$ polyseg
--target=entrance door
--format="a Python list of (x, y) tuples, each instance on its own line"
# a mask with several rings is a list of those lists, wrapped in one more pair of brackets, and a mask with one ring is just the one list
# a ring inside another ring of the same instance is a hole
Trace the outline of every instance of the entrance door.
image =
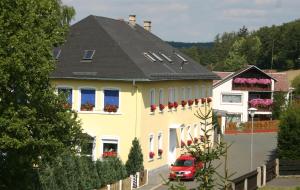
[(176, 158), (176, 150), (177, 138), (176, 129), (168, 129), (170, 130), (169, 133), (169, 151), (168, 155), (169, 165), (173, 164), (175, 162)]

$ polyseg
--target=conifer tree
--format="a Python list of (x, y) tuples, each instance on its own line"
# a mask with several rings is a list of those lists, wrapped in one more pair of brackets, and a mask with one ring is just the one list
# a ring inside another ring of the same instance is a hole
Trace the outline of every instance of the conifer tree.
[(132, 175), (143, 170), (144, 169), (143, 162), (143, 156), (141, 147), (138, 138), (137, 140), (136, 136), (132, 142), (132, 146), (129, 153), (127, 162), (126, 163), (126, 167), (127, 173), (128, 175)]

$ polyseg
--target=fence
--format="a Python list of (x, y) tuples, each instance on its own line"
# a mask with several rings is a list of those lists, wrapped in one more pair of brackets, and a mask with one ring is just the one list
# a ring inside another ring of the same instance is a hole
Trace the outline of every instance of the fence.
[(266, 183), (274, 178), (279, 175), (279, 160), (277, 159), (267, 163), (267, 164), (260, 167), (257, 167), (257, 169), (237, 178), (233, 180), (232, 181), (232, 186), (231, 186), (233, 190), (254, 190), (259, 188), (265, 186)]
[(145, 170), (141, 172), (138, 172), (134, 175), (132, 175), (129, 177), (125, 179), (119, 181), (113, 184), (110, 184), (98, 190), (130, 190), (141, 187), (142, 186), (147, 184), (148, 180), (148, 172), (149, 171)]
[(300, 160), (280, 160), (279, 165), (279, 174), (283, 176), (290, 175), (300, 175)]
[[(253, 128), (254, 132), (276, 132), (278, 131), (279, 121), (277, 120), (271, 120), (269, 121), (254, 121), (253, 124)], [(234, 122), (228, 122), (226, 125), (225, 134), (240, 133), (250, 133), (251, 131), (252, 126), (252, 122), (247, 122), (240, 124), (240, 127), (237, 126), (238, 124)]]

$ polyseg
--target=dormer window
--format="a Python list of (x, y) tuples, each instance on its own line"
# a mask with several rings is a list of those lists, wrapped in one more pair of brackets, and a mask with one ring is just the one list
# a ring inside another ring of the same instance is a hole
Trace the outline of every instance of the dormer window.
[(82, 59), (85, 60), (92, 60), (93, 56), (94, 56), (95, 50), (84, 50), (84, 54)]
[(54, 48), (53, 51), (53, 56), (55, 60), (58, 60), (59, 56), (60, 56), (61, 50), (60, 48)]
[(144, 56), (152, 62), (156, 62), (156, 59), (149, 54), (150, 53), (144, 52), (144, 54), (143, 52)]

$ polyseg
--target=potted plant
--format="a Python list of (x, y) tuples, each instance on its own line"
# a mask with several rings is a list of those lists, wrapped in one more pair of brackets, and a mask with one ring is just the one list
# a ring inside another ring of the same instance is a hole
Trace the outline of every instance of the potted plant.
[(116, 105), (112, 105), (108, 104), (104, 106), (104, 111), (107, 112), (111, 113), (112, 112), (117, 112), (118, 108), (118, 106)]
[(161, 158), (163, 151), (162, 149), (158, 149), (158, 156), (160, 156)]
[(184, 100), (182, 100), (181, 103), (182, 107), (186, 107), (184, 106), (188, 103)]
[(156, 105), (151, 105), (150, 110), (151, 108), (151, 112), (154, 112), (156, 109)]
[(178, 102), (175, 101), (174, 103), (174, 107), (176, 110), (178, 106)]
[(94, 105), (88, 102), (86, 103), (81, 105), (81, 111), (92, 111), (94, 107)]
[(212, 102), (212, 98), (208, 97), (207, 100), (208, 103)]
[(201, 102), (203, 105), (206, 101), (206, 99), (205, 98), (201, 98)]
[(171, 109), (175, 106), (174, 105), (172, 102), (168, 102), (168, 108)]
[(188, 105), (191, 106), (193, 105), (194, 101), (190, 99), (189, 101), (188, 99)]
[(154, 158), (155, 154), (152, 150), (150, 153), (149, 151), (149, 158), (152, 159)]
[(195, 105), (198, 105), (199, 101), (200, 100), (196, 98), (195, 101)]
[(188, 147), (189, 146), (192, 144), (192, 140), (188, 140), (187, 143)]
[(108, 151), (110, 152), (103, 152), (103, 155), (101, 156), (106, 157), (116, 157), (117, 155), (117, 153), (113, 151)]
[(163, 111), (165, 107), (163, 104), (159, 104), (159, 107), (160, 111)]

